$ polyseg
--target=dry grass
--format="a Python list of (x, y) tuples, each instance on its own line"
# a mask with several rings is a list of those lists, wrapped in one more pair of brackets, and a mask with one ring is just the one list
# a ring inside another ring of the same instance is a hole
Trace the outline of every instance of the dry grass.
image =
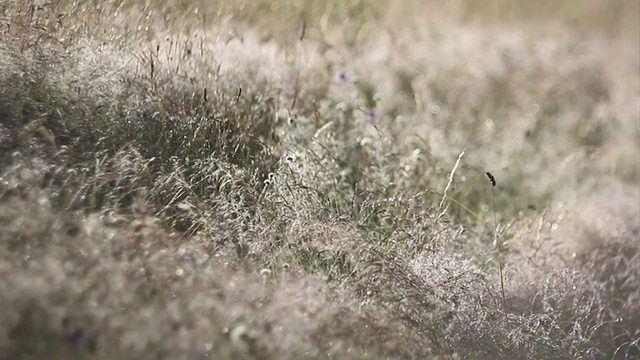
[[(206, 2), (165, 1), (47, 2), (16, 0), (0, 6), (0, 359), (161, 359), (190, 358), (243, 359), (530, 359), (627, 359), (640, 357), (640, 212), (639, 5), (637, 1), (530, 2), (489, 0), (480, 8), (469, 1), (354, 1), (308, 4), (296, 1)], [(496, 184), (488, 184), (485, 173), (495, 174)]]

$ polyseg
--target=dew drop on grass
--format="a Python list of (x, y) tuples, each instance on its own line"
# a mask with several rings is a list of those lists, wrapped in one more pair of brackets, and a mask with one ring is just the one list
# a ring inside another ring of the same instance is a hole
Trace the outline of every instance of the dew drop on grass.
[(491, 119), (489, 118), (485, 120), (485, 123), (484, 123), (486, 127), (490, 129), (494, 127), (494, 121)]
[(264, 277), (267, 277), (271, 275), (271, 270), (266, 268), (262, 268), (264, 269), (260, 270), (260, 275)]

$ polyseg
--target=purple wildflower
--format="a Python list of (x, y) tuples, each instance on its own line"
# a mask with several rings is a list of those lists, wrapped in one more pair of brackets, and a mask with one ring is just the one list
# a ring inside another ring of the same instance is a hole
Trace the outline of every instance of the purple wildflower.
[(337, 71), (334, 77), (335, 82), (339, 84), (343, 84), (346, 83), (348, 79), (347, 76), (346, 72), (342, 71)]
[(371, 108), (366, 111), (367, 118), (371, 121), (375, 121), (378, 117), (378, 112), (376, 108)]

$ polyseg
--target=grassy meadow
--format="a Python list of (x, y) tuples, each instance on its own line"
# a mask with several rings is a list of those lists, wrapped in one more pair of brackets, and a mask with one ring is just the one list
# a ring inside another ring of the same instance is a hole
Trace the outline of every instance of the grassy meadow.
[(636, 0), (531, 1), (355, 0), (317, 2), (294, 0), (213, 1), (159, 0), (55, 1), (3, 0), (0, 4), (0, 359), (640, 359), (640, 3)]

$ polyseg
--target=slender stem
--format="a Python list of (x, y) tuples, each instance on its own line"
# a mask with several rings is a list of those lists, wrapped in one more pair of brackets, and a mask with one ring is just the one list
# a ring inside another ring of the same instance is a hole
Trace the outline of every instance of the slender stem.
[(500, 281), (500, 288), (505, 316), (506, 316), (508, 310), (507, 308), (505, 292), (504, 287), (505, 280), (504, 271), (504, 265), (502, 259), (502, 253), (503, 247), (499, 240), (498, 233), (498, 224), (495, 201), (495, 193), (494, 189), (497, 183), (495, 177), (489, 172), (485, 172), (491, 184), (491, 194), (494, 219), (494, 246), (497, 260), (498, 264), (498, 273)]
[(491, 189), (492, 198), (492, 202), (494, 221), (494, 246), (496, 251), (498, 264), (498, 273), (500, 281), (500, 288), (502, 299), (503, 306), (505, 314), (507, 313), (507, 308), (505, 292), (504, 287), (505, 280), (504, 271), (504, 267), (502, 259), (502, 245), (499, 241), (498, 232), (498, 224), (496, 211), (495, 198), (494, 185)]

